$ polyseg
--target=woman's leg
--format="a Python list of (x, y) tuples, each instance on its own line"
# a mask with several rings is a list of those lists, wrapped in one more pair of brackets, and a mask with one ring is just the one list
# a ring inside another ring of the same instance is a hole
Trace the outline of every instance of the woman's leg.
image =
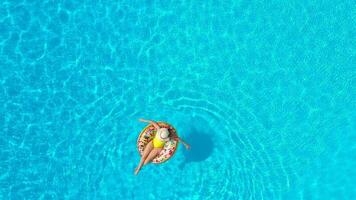
[(135, 173), (136, 175), (141, 168), (144, 163), (145, 160), (153, 148), (153, 143), (151, 140), (146, 146), (143, 153), (139, 164), (138, 163), (138, 167), (135, 169)]
[(149, 154), (146, 159), (145, 158), (144, 165), (145, 165), (152, 161), (158, 154), (159, 156), (160, 151), (161, 153), (162, 148), (153, 148), (153, 149)]

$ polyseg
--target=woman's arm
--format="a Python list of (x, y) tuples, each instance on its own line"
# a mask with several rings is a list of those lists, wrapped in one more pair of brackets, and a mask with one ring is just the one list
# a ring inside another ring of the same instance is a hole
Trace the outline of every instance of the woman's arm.
[(180, 138), (178, 136), (178, 139), (181, 143), (182, 141), (182, 144), (187, 148), (185, 149), (190, 149), (190, 145), (185, 142)]
[(175, 132), (173, 135), (174, 139), (175, 137), (178, 141), (182, 142), (182, 143), (185, 147), (186, 149), (190, 149), (190, 145), (185, 142), (180, 138), (178, 136)]
[(158, 124), (155, 122), (151, 120), (147, 120), (140, 118), (139, 121), (149, 123), (153, 125), (157, 130), (160, 128)]

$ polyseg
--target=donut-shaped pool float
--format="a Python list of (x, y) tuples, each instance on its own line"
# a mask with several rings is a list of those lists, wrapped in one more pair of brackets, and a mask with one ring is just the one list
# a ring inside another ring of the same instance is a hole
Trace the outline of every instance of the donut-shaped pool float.
[[(170, 140), (166, 142), (162, 150), (158, 155), (157, 157), (152, 160), (152, 163), (158, 164), (166, 161), (171, 158), (174, 154), (177, 148), (178, 144), (178, 140), (179, 139), (170, 137)], [(137, 140), (137, 147), (140, 155), (142, 156), (143, 153), (146, 146), (154, 137), (156, 133), (156, 128), (152, 125), (150, 124), (144, 128), (141, 132)], [(166, 128), (169, 130), (170, 134), (175, 133), (176, 133), (176, 129), (172, 126), (169, 124), (165, 122), (157, 122), (160, 127), (162, 128)]]

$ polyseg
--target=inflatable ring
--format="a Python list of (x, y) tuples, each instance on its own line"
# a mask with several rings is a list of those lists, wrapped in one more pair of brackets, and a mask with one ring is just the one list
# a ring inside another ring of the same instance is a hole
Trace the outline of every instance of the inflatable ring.
[[(176, 138), (170, 138), (169, 142), (165, 142), (165, 144), (162, 150), (157, 157), (152, 160), (152, 163), (156, 163), (157, 164), (165, 162), (173, 156), (177, 148), (178, 144), (178, 139)], [(142, 156), (144, 150), (147, 144), (154, 138), (156, 131), (155, 127), (154, 126), (150, 124), (150, 125), (146, 126), (141, 132), (137, 140), (137, 147), (140, 155)], [(176, 129), (172, 126), (169, 124), (165, 122), (157, 122), (159, 126), (163, 128), (167, 128), (169, 130), (170, 134), (175, 133), (176, 133)]]

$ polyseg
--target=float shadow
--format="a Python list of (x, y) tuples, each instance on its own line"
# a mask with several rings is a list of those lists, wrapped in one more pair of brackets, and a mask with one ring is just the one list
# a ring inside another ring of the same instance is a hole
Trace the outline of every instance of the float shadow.
[(180, 166), (183, 168), (185, 164), (189, 163), (190, 162), (200, 162), (206, 160), (212, 153), (214, 148), (214, 144), (212, 138), (212, 133), (207, 134), (205, 129), (205, 131), (201, 131), (195, 128), (192, 128), (188, 133), (186, 138), (184, 138), (185, 141), (190, 144), (190, 150), (185, 150), (184, 149), (183, 154), (185, 158), (183, 162)]

